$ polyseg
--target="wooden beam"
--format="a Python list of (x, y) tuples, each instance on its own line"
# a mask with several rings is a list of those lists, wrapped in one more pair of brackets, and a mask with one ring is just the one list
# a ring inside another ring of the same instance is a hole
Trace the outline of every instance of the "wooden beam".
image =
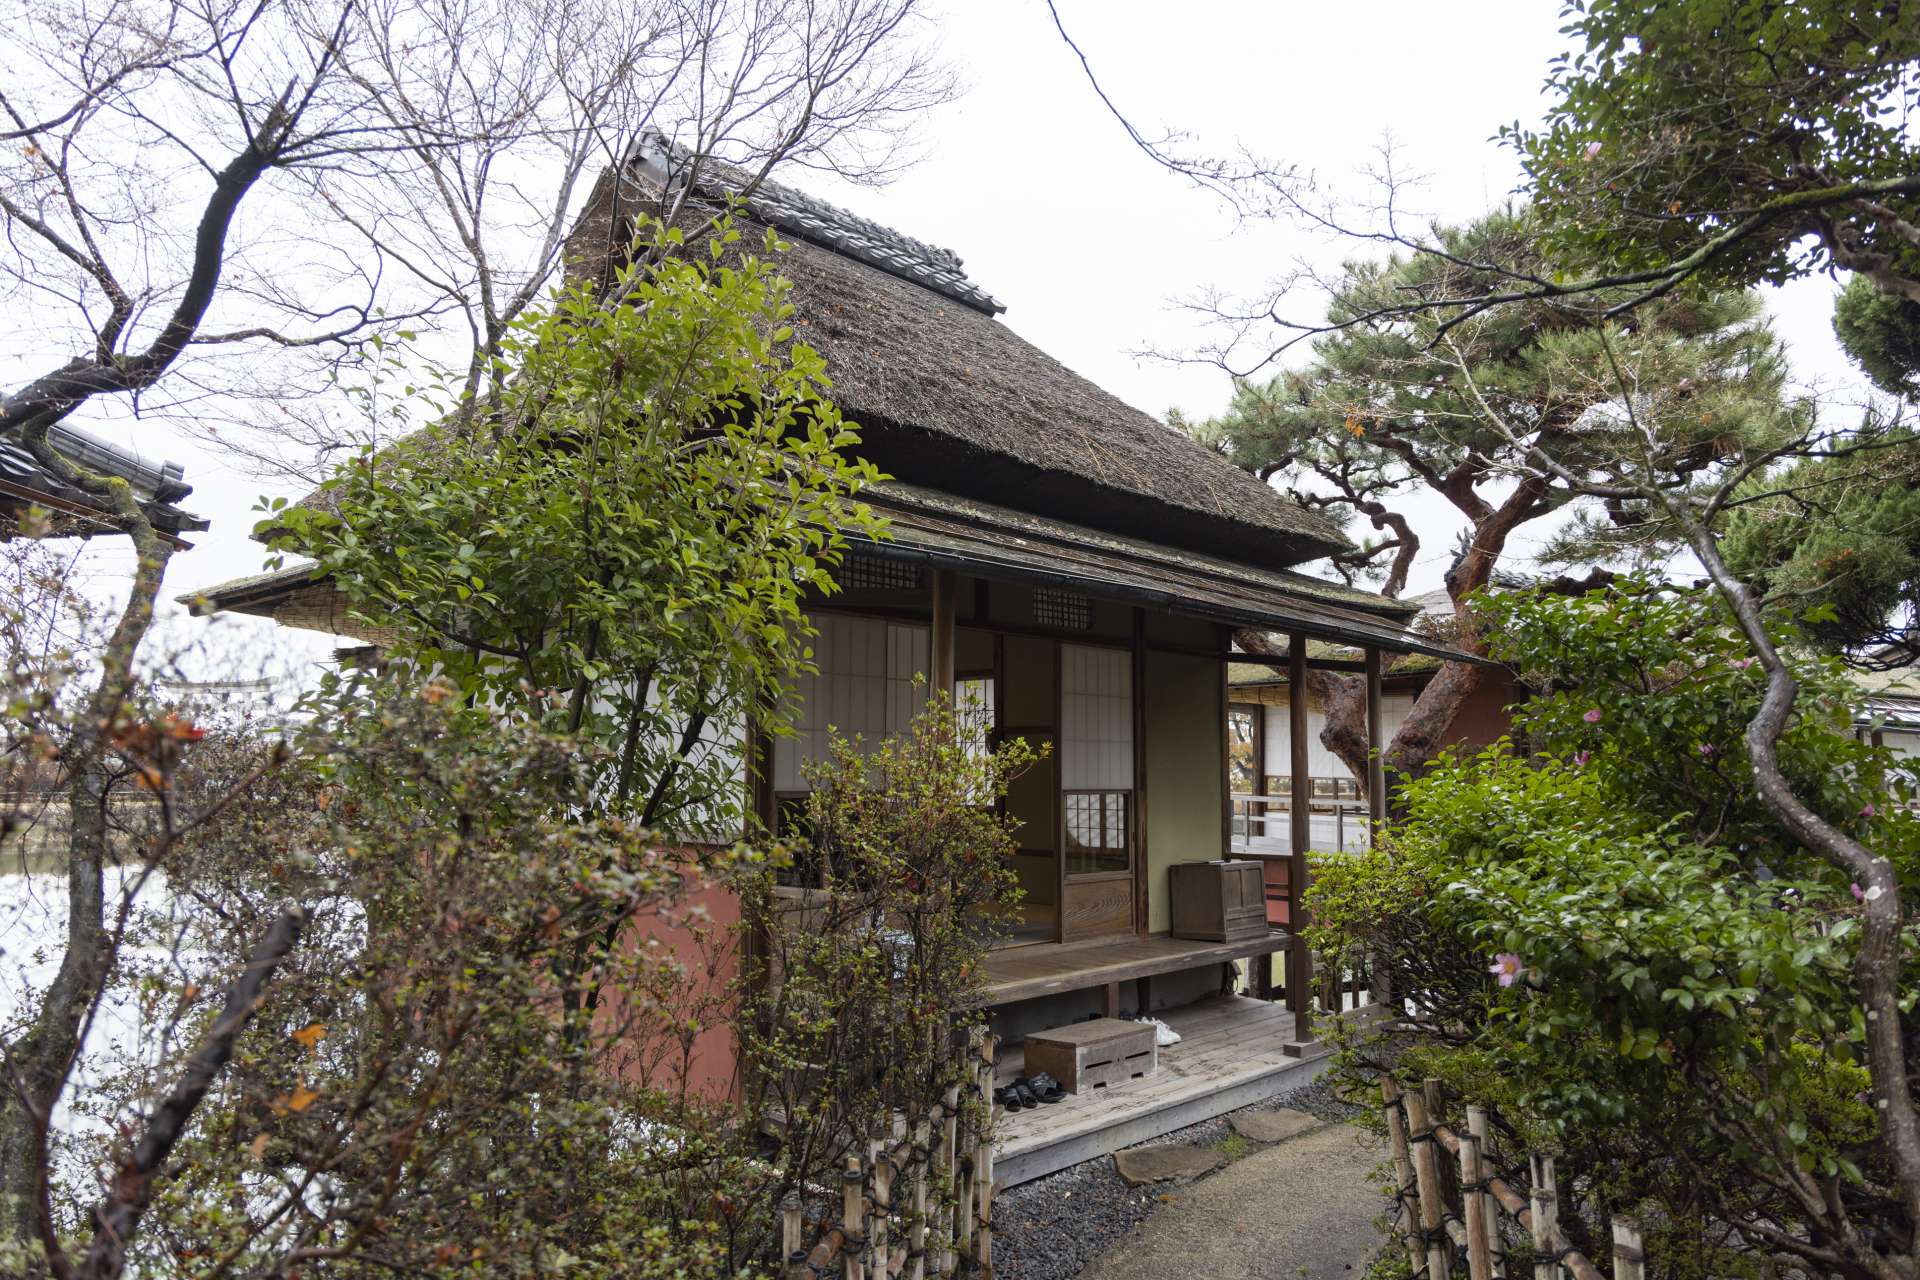
[(1366, 710), (1369, 757), (1367, 783), (1370, 816), (1376, 823), (1385, 820), (1387, 809), (1386, 785), (1383, 760), (1384, 734), (1381, 655), (1379, 649), (1369, 648), (1366, 652)]
[(1287, 1003), (1295, 1019), (1294, 1042), (1304, 1044), (1313, 1040), (1311, 1025), (1313, 992), (1312, 959), (1304, 934), (1308, 923), (1303, 898), (1309, 883), (1309, 855), (1311, 836), (1311, 792), (1306, 681), (1306, 638), (1298, 633), (1289, 636), (1289, 684), (1288, 697), (1290, 760), (1290, 791), (1289, 942), (1287, 968)]

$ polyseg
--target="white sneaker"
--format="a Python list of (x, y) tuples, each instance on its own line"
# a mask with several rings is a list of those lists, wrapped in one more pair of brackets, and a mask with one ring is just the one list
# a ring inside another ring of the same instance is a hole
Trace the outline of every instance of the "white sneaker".
[(1154, 1026), (1156, 1033), (1156, 1045), (1164, 1047), (1179, 1043), (1183, 1037), (1163, 1021), (1156, 1018), (1142, 1016), (1135, 1019), (1138, 1024)]

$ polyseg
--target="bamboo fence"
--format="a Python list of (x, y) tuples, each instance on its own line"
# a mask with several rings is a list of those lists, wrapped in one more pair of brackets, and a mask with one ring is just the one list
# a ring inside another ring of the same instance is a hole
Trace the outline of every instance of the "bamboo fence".
[[(1404, 1090), (1391, 1076), (1380, 1077), (1384, 1113), (1395, 1171), (1396, 1196), (1411, 1276), (1428, 1280), (1452, 1280), (1463, 1252), (1467, 1280), (1522, 1280), (1507, 1258), (1501, 1214), (1519, 1225), (1531, 1243), (1533, 1280), (1607, 1280), (1608, 1275), (1572, 1245), (1558, 1223), (1558, 1193), (1551, 1154), (1530, 1154), (1531, 1191), (1520, 1189), (1497, 1173), (1487, 1112), (1481, 1107), (1468, 1106), (1464, 1132), (1443, 1123), (1439, 1081), (1428, 1079), (1420, 1089)], [(1626, 1216), (1612, 1218), (1612, 1280), (1646, 1280), (1639, 1224)]]
[(966, 1092), (977, 1093), (977, 1105), (965, 1105), (962, 1085), (954, 1085), (921, 1116), (894, 1113), (887, 1133), (844, 1155), (838, 1221), (815, 1223), (810, 1244), (803, 1203), (791, 1194), (782, 1206), (782, 1250), (785, 1280), (809, 1280), (838, 1273), (848, 1280), (941, 1280), (965, 1273), (992, 1280), (993, 1160), (992, 1133), (995, 1037), (976, 1033), (969, 1039)]

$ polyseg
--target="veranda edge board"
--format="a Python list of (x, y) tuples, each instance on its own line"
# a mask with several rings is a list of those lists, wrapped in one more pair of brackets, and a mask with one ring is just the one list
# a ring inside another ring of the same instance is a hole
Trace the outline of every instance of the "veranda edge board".
[(1167, 973), (1281, 951), (1288, 946), (1289, 934), (1275, 929), (1264, 936), (1223, 943), (1175, 939), (1160, 935), (1082, 946), (1032, 946), (994, 952), (986, 960), (987, 989), (981, 1003), (989, 1007)]

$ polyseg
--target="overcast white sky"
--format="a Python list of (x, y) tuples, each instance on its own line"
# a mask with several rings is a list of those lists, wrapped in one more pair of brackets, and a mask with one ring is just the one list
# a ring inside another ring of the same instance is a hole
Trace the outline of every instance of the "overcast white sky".
[[(958, 251), (972, 277), (1008, 305), (1003, 322), (1097, 383), (1155, 415), (1175, 406), (1199, 416), (1223, 407), (1229, 384), (1218, 369), (1135, 358), (1134, 351), (1185, 349), (1202, 337), (1177, 300), (1209, 287), (1252, 291), (1303, 254), (1334, 264), (1347, 250), (1274, 225), (1238, 225), (1216, 199), (1157, 168), (1131, 144), (1095, 96), (1040, 0), (948, 0), (937, 12), (940, 44), (966, 83), (964, 96), (923, 122), (919, 162), (886, 189), (851, 191), (802, 172), (786, 179), (908, 233)], [(1389, 134), (1401, 169), (1427, 175), (1418, 199), (1425, 213), (1464, 219), (1507, 198), (1519, 178), (1513, 155), (1492, 139), (1501, 124), (1537, 118), (1547, 60), (1564, 46), (1555, 3), (1284, 2), (1059, 0), (1062, 16), (1116, 102), (1149, 134), (1179, 128), (1210, 152), (1244, 146), (1311, 171), (1326, 188), (1355, 194)], [(173, 565), (169, 595), (260, 570), (263, 552), (246, 538), (262, 482), (183, 439), (172, 450), (197, 488), (187, 505), (213, 518), (213, 529)], [(1812, 280), (1774, 297), (1774, 314), (1807, 378), (1849, 378), (1830, 333), (1830, 285)], [(1452, 551), (1453, 525), (1439, 505), (1421, 508), (1426, 551), (1411, 590), (1435, 587)], [(325, 655), (331, 641), (235, 619), (218, 632), (257, 636), (292, 661)], [(124, 553), (101, 547), (87, 570), (102, 586), (125, 565)]]

